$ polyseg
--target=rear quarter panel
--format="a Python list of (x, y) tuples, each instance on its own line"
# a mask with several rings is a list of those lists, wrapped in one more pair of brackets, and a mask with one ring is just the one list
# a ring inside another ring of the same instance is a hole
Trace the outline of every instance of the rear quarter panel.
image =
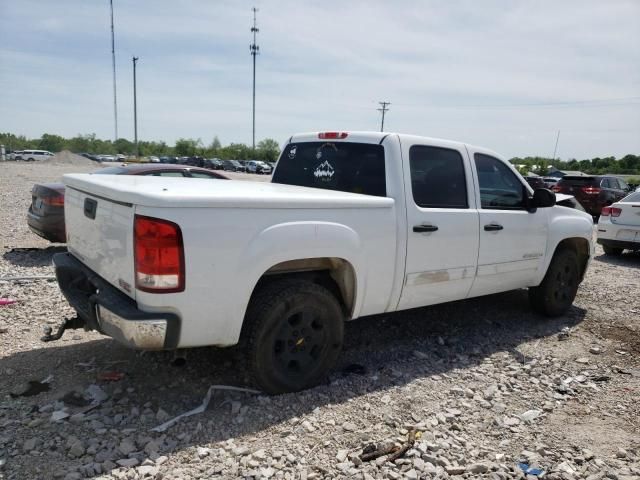
[(136, 292), (139, 308), (148, 311), (172, 311), (182, 318), (179, 347), (191, 347), (205, 345), (225, 346), (237, 343), (248, 302), (258, 280), (271, 267), (281, 262), (306, 258), (329, 257), (341, 258), (352, 264), (356, 274), (356, 298), (353, 317), (385, 311), (388, 305), (396, 266), (396, 232), (395, 207), (391, 201), (389, 208), (325, 208), (313, 209), (277, 208), (270, 209), (226, 208), (177, 208), (137, 207), (136, 213), (170, 220), (181, 226), (185, 249), (186, 284), (184, 292), (172, 294), (155, 294)]

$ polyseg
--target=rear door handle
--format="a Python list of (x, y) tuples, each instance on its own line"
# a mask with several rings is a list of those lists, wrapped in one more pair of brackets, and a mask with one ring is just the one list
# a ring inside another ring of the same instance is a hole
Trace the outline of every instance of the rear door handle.
[(487, 231), (498, 231), (503, 230), (504, 227), (502, 225), (493, 223), (492, 224), (488, 224), (484, 226), (484, 230)]
[(413, 232), (419, 233), (428, 232), (434, 232), (438, 230), (438, 227), (434, 225), (417, 225), (413, 227)]

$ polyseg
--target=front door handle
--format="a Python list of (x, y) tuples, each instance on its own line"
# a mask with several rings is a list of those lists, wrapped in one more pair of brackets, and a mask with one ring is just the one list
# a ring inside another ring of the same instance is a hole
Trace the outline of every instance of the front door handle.
[(488, 224), (484, 226), (484, 230), (487, 231), (498, 231), (503, 230), (504, 227), (502, 225), (494, 223), (490, 224)]
[(413, 232), (419, 233), (428, 232), (434, 232), (438, 230), (438, 227), (434, 225), (417, 225), (413, 227)]

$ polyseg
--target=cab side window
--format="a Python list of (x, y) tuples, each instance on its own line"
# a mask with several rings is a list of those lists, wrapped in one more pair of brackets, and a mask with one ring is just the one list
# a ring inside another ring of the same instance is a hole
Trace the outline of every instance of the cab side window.
[(496, 158), (485, 154), (475, 153), (474, 157), (479, 183), (481, 198), (481, 207), (484, 209), (520, 209), (524, 208), (525, 198), (525, 188), (514, 173), (503, 162)]
[(447, 208), (464, 209), (468, 208), (468, 202), (463, 159), (460, 153), (456, 150), (444, 148), (418, 145), (410, 147), (409, 158), (413, 197), (417, 206), (424, 208)]

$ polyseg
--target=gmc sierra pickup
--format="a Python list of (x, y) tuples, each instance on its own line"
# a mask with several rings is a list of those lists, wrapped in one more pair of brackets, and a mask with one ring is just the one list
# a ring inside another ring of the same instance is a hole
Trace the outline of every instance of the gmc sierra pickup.
[(59, 286), (79, 315), (70, 326), (97, 330), (131, 347), (142, 349), (179, 349), (206, 345), (227, 346), (241, 343), (254, 382), (265, 392), (278, 393), (304, 389), (321, 381), (341, 352), (344, 320), (528, 287), (532, 308), (548, 316), (560, 315), (570, 308), (593, 253), (592, 218), (584, 212), (556, 205), (556, 196), (546, 188), (533, 191), (515, 169), (494, 152), (462, 143), (400, 134), (356, 132), (324, 132), (294, 135), (286, 143), (270, 183), (231, 181), (196, 181), (174, 178), (73, 174), (64, 176), (68, 252), (53, 257)]

